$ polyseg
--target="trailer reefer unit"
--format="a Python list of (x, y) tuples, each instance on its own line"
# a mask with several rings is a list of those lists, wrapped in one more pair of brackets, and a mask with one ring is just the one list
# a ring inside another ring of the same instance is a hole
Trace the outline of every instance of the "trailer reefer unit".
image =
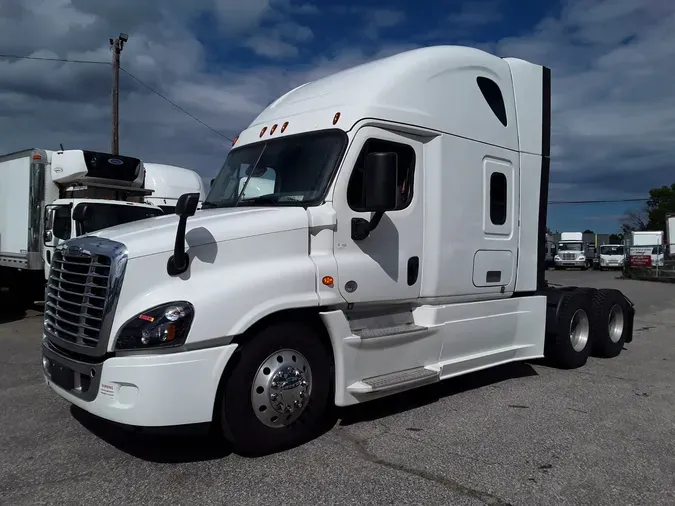
[[(143, 187), (143, 167), (140, 159), (83, 150), (54, 151), (42, 149), (30, 149), (0, 156), (0, 282), (14, 292), (9, 302), (21, 309), (44, 296), (45, 279), (50, 267), (54, 246), (68, 239), (114, 225), (163, 214), (157, 206), (126, 201), (128, 197), (149, 194)], [(60, 265), (55, 272), (62, 270)]]
[[(542, 66), (465, 47), (445, 46), (414, 50), (355, 67), (296, 88), (269, 105), (237, 139), (197, 215), (197, 194), (182, 195), (174, 215), (157, 218), (152, 227), (131, 223), (70, 240), (54, 254), (64, 265), (97, 270), (101, 298), (83, 305), (89, 281), (84, 273), (69, 310), (45, 315), (42, 352), (45, 380), (57, 394), (92, 414), (119, 423), (147, 427), (210, 423), (225, 435), (238, 451), (253, 454), (275, 451), (306, 440), (321, 430), (332, 405), (348, 406), (508, 362), (546, 357), (562, 368), (582, 367), (590, 353), (615, 357), (632, 338), (633, 306), (620, 291), (548, 287), (545, 278), (547, 205), (550, 145), (550, 71)], [(89, 307), (95, 302), (98, 319), (88, 321)], [(256, 191), (245, 191), (252, 180)]]

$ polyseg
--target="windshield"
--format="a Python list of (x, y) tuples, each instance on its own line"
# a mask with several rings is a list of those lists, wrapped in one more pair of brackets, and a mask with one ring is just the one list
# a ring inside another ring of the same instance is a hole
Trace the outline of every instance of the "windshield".
[(92, 217), (78, 224), (78, 235), (90, 233), (117, 225), (140, 220), (152, 217), (163, 215), (162, 209), (156, 208), (151, 208), (119, 204), (90, 203), (93, 208)]
[(295, 205), (305, 206), (317, 202), (322, 199), (335, 169), (339, 163), (346, 141), (346, 134), (337, 130), (296, 135), (248, 145), (231, 151), (213, 184), (202, 206), (203, 209), (249, 205)]
[(579, 252), (583, 251), (583, 244), (582, 242), (574, 243), (562, 243), (562, 242), (558, 244), (558, 250), (561, 251), (579, 251)]
[(603, 255), (624, 255), (624, 251), (623, 246), (619, 245), (604, 245), (600, 247), (600, 254)]

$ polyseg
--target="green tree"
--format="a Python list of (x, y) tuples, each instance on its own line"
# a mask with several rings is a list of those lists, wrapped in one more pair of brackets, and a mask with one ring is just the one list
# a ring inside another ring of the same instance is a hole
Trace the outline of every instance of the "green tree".
[(649, 199), (646, 205), (646, 211), (648, 219), (647, 230), (658, 230), (665, 231), (666, 225), (666, 214), (675, 212), (675, 182), (669, 186), (663, 186), (649, 190)]

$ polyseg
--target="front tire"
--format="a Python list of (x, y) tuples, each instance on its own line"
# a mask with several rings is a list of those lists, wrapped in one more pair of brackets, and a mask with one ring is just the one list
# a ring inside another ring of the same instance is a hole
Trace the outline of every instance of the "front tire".
[(221, 390), (221, 402), (220, 420), (223, 433), (238, 453), (251, 456), (265, 455), (297, 446), (311, 440), (323, 431), (327, 415), (332, 404), (332, 370), (330, 356), (315, 329), (306, 323), (296, 322), (280, 322), (264, 328), (245, 342), (234, 360)]

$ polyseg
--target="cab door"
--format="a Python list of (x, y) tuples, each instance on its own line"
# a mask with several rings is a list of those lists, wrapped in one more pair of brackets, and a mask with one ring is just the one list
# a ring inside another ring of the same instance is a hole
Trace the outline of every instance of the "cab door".
[[(373, 127), (363, 127), (356, 133), (337, 180), (333, 197), (333, 205), (337, 215), (337, 230), (334, 236), (334, 248), (338, 271), (338, 282), (341, 293), (348, 302), (370, 302), (414, 299), (419, 297), (423, 246), (423, 144), (414, 137)], [(363, 211), (364, 200), (363, 185), (365, 161), (367, 154), (373, 152), (393, 152), (397, 154), (397, 176), (398, 190), (396, 210), (386, 212), (375, 229), (363, 240), (355, 239), (352, 232), (352, 219), (362, 218), (371, 221), (372, 213)]]

